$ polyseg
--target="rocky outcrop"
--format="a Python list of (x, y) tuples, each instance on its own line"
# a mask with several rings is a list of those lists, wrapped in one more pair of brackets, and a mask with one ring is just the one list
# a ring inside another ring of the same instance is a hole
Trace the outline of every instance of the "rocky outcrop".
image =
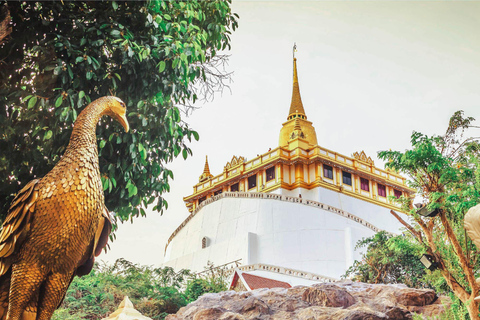
[(259, 289), (247, 292), (237, 292), (231, 291), (214, 294), (205, 294), (196, 301), (182, 308), (174, 315), (169, 315), (165, 320), (247, 320), (252, 319), (267, 320), (363, 320), (412, 319), (412, 314), (416, 313), (430, 317), (441, 314), (451, 302), (447, 297), (438, 297), (433, 290), (411, 289), (404, 285), (375, 285), (346, 281), (342, 282), (317, 284), (310, 287), (300, 286), (289, 288)]

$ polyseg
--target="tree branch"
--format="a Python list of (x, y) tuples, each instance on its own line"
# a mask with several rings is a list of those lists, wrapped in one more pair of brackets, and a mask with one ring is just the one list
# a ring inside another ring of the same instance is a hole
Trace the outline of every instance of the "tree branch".
[(418, 239), (420, 243), (424, 243), (423, 240), (421, 233), (417, 231), (409, 224), (400, 217), (395, 211), (391, 210), (390, 213), (403, 225)]

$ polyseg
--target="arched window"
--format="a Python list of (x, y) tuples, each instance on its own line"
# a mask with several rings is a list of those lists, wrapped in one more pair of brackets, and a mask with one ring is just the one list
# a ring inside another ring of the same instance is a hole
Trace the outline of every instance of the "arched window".
[(202, 240), (202, 249), (206, 248), (207, 246), (207, 237), (203, 237)]

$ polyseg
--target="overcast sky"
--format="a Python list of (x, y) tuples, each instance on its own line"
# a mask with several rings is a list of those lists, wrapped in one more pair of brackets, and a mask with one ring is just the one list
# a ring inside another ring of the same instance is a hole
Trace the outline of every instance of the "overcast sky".
[(234, 1), (232, 8), (240, 17), (238, 30), (232, 35), (232, 50), (228, 70), (234, 72), (231, 92), (227, 90), (185, 119), (200, 135), (200, 141), (191, 144), (194, 155), (186, 160), (178, 159), (170, 166), (176, 178), (171, 184), (171, 193), (165, 196), (169, 203), (169, 208), (162, 216), (152, 212), (146, 217), (121, 225), (109, 252), (98, 257), (110, 263), (121, 256), (135, 263), (161, 266), (166, 239), (189, 214), (181, 198), (190, 195), (202, 171), (207, 154), (212, 175), (220, 174), (233, 155), (244, 156), (249, 159), (278, 146), (279, 131), (288, 114), (292, 90), (292, 46), (296, 41), (299, 84), (305, 112), (315, 128), (319, 145), (348, 156), (357, 151), (363, 150), (374, 159), (376, 165), (383, 168), (383, 163), (376, 158), (377, 150), (404, 150), (409, 147), (410, 134), (415, 130), (428, 134), (443, 134), (451, 115), (457, 110), (465, 110), (466, 115), (480, 118), (480, 2), (362, 2)]

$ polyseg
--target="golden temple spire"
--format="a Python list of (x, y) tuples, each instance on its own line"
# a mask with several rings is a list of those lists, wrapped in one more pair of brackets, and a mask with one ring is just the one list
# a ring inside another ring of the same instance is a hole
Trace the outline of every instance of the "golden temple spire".
[(210, 173), (208, 161), (208, 156), (206, 156), (206, 159), (203, 173), (202, 174), (199, 179), (200, 182), (202, 182), (209, 179), (210, 178), (214, 176)]
[(301, 98), (298, 80), (296, 61), (295, 55), (296, 49), (296, 44), (294, 44), (293, 51), (293, 88), (291, 104), (287, 120), (290, 120), (296, 117), (299, 117), (303, 119), (307, 119), (303, 106)]
[(299, 86), (295, 53), (296, 51), (296, 43), (293, 48), (293, 88), (291, 104), (288, 116), (286, 122), (282, 124), (282, 127), (280, 131), (279, 142), (279, 146), (288, 148), (292, 150), (300, 145), (307, 149), (318, 144), (315, 129), (310, 121), (308, 121), (305, 112), (301, 98)]

